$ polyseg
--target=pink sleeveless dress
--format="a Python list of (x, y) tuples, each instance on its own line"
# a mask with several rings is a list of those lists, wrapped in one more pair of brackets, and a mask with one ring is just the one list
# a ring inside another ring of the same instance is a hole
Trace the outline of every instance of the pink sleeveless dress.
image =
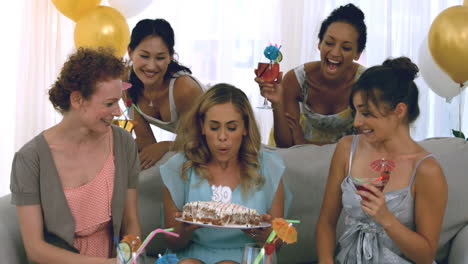
[(75, 222), (75, 232), (74, 247), (79, 250), (81, 255), (109, 258), (113, 244), (112, 236), (111, 205), (114, 181), (115, 169), (112, 139), (112, 131), (110, 131), (110, 152), (100, 172), (89, 182), (79, 187), (64, 187), (64, 192), (69, 206)]

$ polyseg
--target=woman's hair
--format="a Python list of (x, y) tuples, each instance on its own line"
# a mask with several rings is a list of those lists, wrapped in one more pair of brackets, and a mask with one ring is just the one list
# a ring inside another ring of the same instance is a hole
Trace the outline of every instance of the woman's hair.
[[(150, 36), (153, 37), (160, 37), (167, 47), (171, 56), (173, 56), (175, 52), (174, 50), (175, 40), (174, 32), (169, 22), (163, 19), (143, 19), (136, 24), (132, 31), (128, 48), (133, 52), (139, 44), (146, 38)], [(138, 97), (142, 95), (143, 91), (143, 84), (136, 75), (133, 69), (130, 70), (129, 82), (133, 85), (128, 91), (130, 96), (134, 103), (138, 103)], [(190, 69), (180, 64), (174, 59), (169, 64), (166, 72), (164, 76), (164, 80), (170, 79), (175, 72), (184, 71), (191, 73)]]
[(97, 83), (114, 79), (120, 79), (124, 70), (124, 64), (123, 60), (118, 58), (113, 55), (113, 50), (109, 48), (100, 48), (95, 49), (85, 48), (78, 48), (75, 52), (70, 55), (62, 68), (58, 78), (49, 90), (49, 99), (56, 110), (63, 114), (70, 110), (70, 96), (72, 92), (77, 91), (81, 94), (84, 99), (88, 100), (95, 92)]
[(260, 134), (251, 106), (247, 97), (243, 91), (229, 84), (220, 83), (207, 90), (203, 95), (199, 97), (190, 110), (179, 123), (177, 130), (177, 136), (175, 142), (175, 150), (184, 152), (188, 160), (183, 164), (182, 173), (182, 178), (186, 180), (189, 169), (193, 168), (202, 179), (210, 180), (212, 177), (207, 170), (206, 165), (211, 159), (211, 154), (205, 137), (202, 133), (202, 127), (207, 111), (214, 106), (229, 103), (241, 114), (247, 134), (243, 138), (239, 152), (238, 159), (241, 165), (241, 181), (242, 193), (246, 196), (254, 186), (262, 186), (265, 180), (258, 172), (260, 166), (258, 157), (261, 144)]
[(330, 25), (335, 22), (343, 22), (352, 25), (358, 33), (358, 52), (361, 53), (365, 49), (367, 37), (367, 28), (364, 19), (365, 17), (363, 12), (355, 5), (350, 3), (344, 6), (341, 6), (333, 10), (331, 14), (322, 22), (318, 36), (321, 43), (323, 39), (325, 34), (325, 33)]
[(398, 103), (403, 103), (407, 105), (407, 122), (411, 123), (416, 120), (419, 115), (418, 95), (419, 95), (418, 89), (414, 81), (419, 71), (418, 67), (408, 57), (401, 57), (394, 59), (386, 59), (382, 65), (374, 66), (366, 70), (360, 77), (357, 82), (353, 85), (350, 97), (350, 107), (355, 110), (353, 103), (353, 96), (359, 91), (363, 97), (363, 101), (367, 103), (369, 99), (375, 105), (384, 104), (385, 113), (394, 110)]

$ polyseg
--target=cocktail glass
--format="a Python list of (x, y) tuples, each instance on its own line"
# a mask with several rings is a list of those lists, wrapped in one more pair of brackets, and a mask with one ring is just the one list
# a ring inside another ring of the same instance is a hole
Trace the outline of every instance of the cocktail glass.
[[(263, 243), (249, 243), (245, 245), (242, 259), (241, 264), (253, 264), (262, 249), (264, 245)], [(259, 264), (275, 264), (277, 263), (276, 254), (274, 251), (270, 256), (266, 254), (264, 254)]]
[[(388, 178), (384, 178), (380, 176), (378, 177), (358, 178), (352, 178), (353, 182), (355, 186), (358, 191), (365, 191), (369, 192), (373, 194), (373, 192), (365, 187), (364, 184), (368, 184), (373, 186), (380, 190), (380, 191), (384, 191), (383, 190), (388, 181)], [(361, 195), (361, 198), (366, 201), (370, 200), (366, 197)]]
[[(264, 82), (274, 82), (278, 77), (280, 70), (279, 64), (277, 63), (269, 63), (259, 62), (257, 68), (255, 71), (256, 76), (262, 80)], [(268, 104), (268, 100), (264, 97), (264, 102), (262, 106), (257, 107), (257, 108), (264, 109), (271, 109), (271, 108)]]

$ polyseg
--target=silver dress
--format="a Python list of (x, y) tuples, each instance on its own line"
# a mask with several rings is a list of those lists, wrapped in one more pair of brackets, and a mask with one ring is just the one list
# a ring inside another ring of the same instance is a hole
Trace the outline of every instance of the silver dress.
[[(361, 198), (357, 193), (351, 177), (351, 167), (359, 136), (355, 136), (353, 140), (350, 157), (348, 174), (341, 184), (343, 209), (342, 212), (343, 221), (340, 221), (338, 229), (343, 231), (338, 241), (338, 245), (335, 255), (335, 262), (342, 264), (368, 264), (372, 263), (387, 264), (403, 264), (412, 262), (406, 258), (398, 247), (394, 244), (392, 240), (386, 233), (383, 228), (362, 210), (360, 202)], [(418, 161), (414, 169), (410, 184), (405, 188), (385, 193), (386, 204), (388, 208), (399, 220), (404, 225), (411, 230), (415, 230), (414, 213), (414, 199), (411, 193), (411, 187), (414, 181), (417, 169), (421, 162), (425, 159), (433, 155), (429, 154)]]

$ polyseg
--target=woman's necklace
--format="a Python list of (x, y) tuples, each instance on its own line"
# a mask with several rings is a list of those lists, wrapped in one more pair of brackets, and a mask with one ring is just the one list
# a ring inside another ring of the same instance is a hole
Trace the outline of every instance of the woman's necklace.
[(158, 96), (158, 91), (154, 91), (152, 92), (148, 92), (144, 93), (144, 95), (149, 102), (148, 106), (153, 108), (154, 106), (153, 101), (161, 95), (160, 93)]
[(158, 96), (156, 92), (154, 96), (153, 97), (151, 93), (147, 92), (145, 95), (145, 98), (149, 101), (148, 106), (153, 108), (154, 106), (153, 102), (157, 97)]

